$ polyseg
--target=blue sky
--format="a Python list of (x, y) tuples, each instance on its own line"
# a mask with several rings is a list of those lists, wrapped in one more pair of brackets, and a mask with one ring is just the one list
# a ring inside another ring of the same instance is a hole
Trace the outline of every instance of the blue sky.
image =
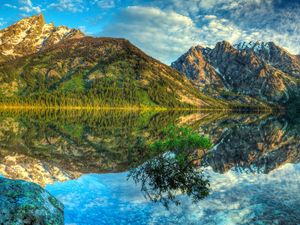
[(124, 37), (152, 56), (168, 64), (175, 60), (193, 45), (200, 44), (206, 46), (213, 47), (216, 42), (224, 40), (234, 43), (241, 41), (273, 41), (295, 54), (300, 54), (300, 0), (0, 0), (0, 29), (8, 26), (22, 18), (40, 13), (44, 14), (47, 23), (53, 22), (57, 25), (65, 25), (71, 28), (79, 28), (88, 35), (101, 36)]

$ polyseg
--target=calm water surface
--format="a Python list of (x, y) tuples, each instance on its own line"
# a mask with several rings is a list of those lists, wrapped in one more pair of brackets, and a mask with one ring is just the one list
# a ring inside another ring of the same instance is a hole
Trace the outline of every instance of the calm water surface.
[[(300, 127), (296, 117), (255, 114), (235, 114), (227, 115), (220, 113), (168, 112), (92, 111), (35, 112), (0, 111), (0, 174), (10, 179), (21, 179), (37, 183), (45, 188), (65, 205), (65, 224), (74, 224), (300, 224)], [(209, 181), (209, 195), (194, 203), (192, 196), (182, 195), (180, 191), (182, 186), (158, 186), (150, 190), (144, 188), (138, 178), (157, 180), (171, 184), (168, 179), (174, 175), (162, 175), (162, 170), (148, 170), (154, 166), (161, 165), (175, 166), (171, 152), (166, 152), (151, 158), (143, 146), (143, 141), (150, 143), (158, 139), (163, 128), (171, 124), (189, 126), (200, 134), (209, 136), (215, 146), (209, 150), (196, 152), (199, 159), (192, 169), (185, 172), (187, 177), (201, 176)], [(149, 197), (157, 194), (169, 204), (152, 201)], [(180, 204), (176, 206), (166, 193), (171, 190)]]

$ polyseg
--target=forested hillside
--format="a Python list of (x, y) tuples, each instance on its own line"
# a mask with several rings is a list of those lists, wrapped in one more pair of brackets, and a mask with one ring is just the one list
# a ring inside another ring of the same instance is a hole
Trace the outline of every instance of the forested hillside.
[(102, 38), (83, 37), (62, 41), (31, 55), (4, 62), (0, 66), (0, 92), (2, 104), (24, 104), (54, 106), (82, 105), (87, 106), (152, 106), (175, 107), (223, 107), (227, 104), (201, 94), (186, 77), (173, 69), (148, 56), (124, 39)]

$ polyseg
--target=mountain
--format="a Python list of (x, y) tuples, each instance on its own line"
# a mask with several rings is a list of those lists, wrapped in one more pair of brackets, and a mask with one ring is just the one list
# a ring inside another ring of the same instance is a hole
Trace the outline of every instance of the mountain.
[(224, 41), (216, 44), (215, 48), (207, 48), (200, 46), (193, 47), (172, 64), (172, 67), (185, 74), (191, 80), (197, 84), (202, 91), (207, 92), (207, 89), (212, 88), (219, 96), (224, 97), (226, 92), (230, 95), (238, 95), (246, 96), (273, 104), (285, 104), (293, 100), (298, 96), (300, 91), (299, 87), (300, 77), (300, 63), (299, 56), (293, 55), (288, 52), (284, 49), (276, 45), (272, 42), (265, 43), (261, 42), (253, 42), (247, 43), (243, 42), (233, 46), (228, 42)]
[(280, 70), (294, 77), (299, 78), (300, 78), (300, 63), (299, 56), (290, 54), (289, 52), (282, 48), (278, 46), (273, 42), (266, 42), (268, 43), (260, 42), (248, 42), (250, 43), (241, 42), (241, 43), (234, 45), (239, 51), (254, 52), (259, 59), (269, 64), (275, 68)]
[(0, 31), (0, 60), (4, 61), (4, 59), (11, 59), (22, 56), (26, 56), (37, 52), (47, 47), (57, 43), (63, 40), (67, 40), (73, 38), (77, 38), (85, 36), (81, 31), (74, 29), (70, 29), (64, 26), (55, 27), (54, 24), (45, 24), (44, 18), (42, 14), (39, 15), (23, 19), (12, 25), (11, 26)]
[(221, 78), (218, 73), (219, 71), (214, 68), (211, 64), (209, 64), (205, 57), (205, 56), (210, 49), (207, 49), (201, 46), (197, 46), (190, 48), (188, 52), (181, 56), (176, 62), (172, 63), (172, 67), (173, 67), (182, 72), (191, 80), (195, 82), (199, 87), (206, 88), (212, 87), (219, 88), (223, 88), (224, 84)]
[(0, 95), (2, 104), (34, 104), (59, 106), (64, 105), (123, 106), (129, 105), (144, 106), (185, 107), (226, 107), (226, 102), (202, 95), (185, 76), (172, 68), (150, 57), (125, 39), (85, 37), (80, 31), (63, 27), (56, 27), (52, 24), (45, 24), (42, 14), (24, 19), (9, 27), (0, 31), (1, 42), (0, 47), (2, 54), (2, 61), (0, 65)]

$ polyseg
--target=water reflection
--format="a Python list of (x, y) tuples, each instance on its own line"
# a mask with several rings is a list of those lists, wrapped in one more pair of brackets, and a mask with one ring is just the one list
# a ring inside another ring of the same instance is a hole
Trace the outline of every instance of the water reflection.
[(143, 162), (145, 153), (143, 149), (138, 145), (137, 138), (141, 136), (150, 140), (155, 138), (161, 128), (172, 122), (183, 114), (170, 113), (117, 111), (85, 112), (71, 111), (69, 112), (21, 112), (13, 114), (9, 112), (4, 112), (0, 119), (0, 148), (1, 162), (0, 173), (8, 177), (15, 179), (22, 179), (35, 182), (43, 185), (57, 181), (63, 181), (76, 178), (83, 174), (90, 173), (118, 172), (127, 170), (132, 163), (138, 163)]
[(0, 173), (14, 179), (23, 179), (36, 182), (43, 186), (48, 183), (78, 178), (81, 174), (94, 173), (102, 173), (126, 171), (135, 166), (140, 165), (152, 157), (142, 141), (145, 140), (149, 143), (158, 139), (162, 129), (169, 124), (188, 125), (200, 134), (209, 136), (216, 145), (208, 153), (202, 155), (200, 166), (210, 166), (217, 172), (223, 173), (233, 168), (247, 172), (267, 173), (286, 163), (298, 163), (300, 156), (299, 130), (297, 124), (285, 117), (267, 117), (263, 115), (229, 115), (218, 113), (163, 112), (110, 111), (86, 112), (77, 111), (49, 112), (17, 112), (1, 111), (0, 116), (0, 154), (1, 158)]
[[(15, 111), (0, 111), (0, 173), (12, 179), (21, 179), (34, 182), (44, 186), (49, 183), (57, 181), (64, 181), (77, 178), (83, 174), (92, 173), (102, 173), (126, 171), (134, 165), (140, 165), (149, 158), (149, 155), (139, 141), (140, 137), (150, 142), (159, 138), (160, 131), (169, 124), (185, 124), (194, 120), (190, 118), (190, 112), (161, 112), (113, 111), (64, 111), (60, 112), (54, 111), (33, 112)], [(201, 123), (207, 124), (225, 115), (219, 114), (211, 116), (212, 115), (208, 113), (202, 115)]]
[(195, 203), (209, 195), (209, 179), (194, 163), (187, 158), (185, 162), (181, 164), (176, 160), (176, 156), (171, 153), (160, 155), (146, 162), (142, 165), (130, 171), (129, 175), (129, 179), (133, 179), (137, 186), (141, 186), (141, 190), (146, 198), (154, 202), (161, 202), (168, 209), (170, 202), (180, 205), (181, 203), (177, 196), (177, 195), (182, 194), (188, 195), (193, 201)]
[[(300, 130), (295, 118), (283, 116), (226, 114), (220, 113), (170, 112), (93, 111), (33, 112), (17, 112), (1, 111), (0, 116), (0, 174), (13, 179), (21, 179), (37, 183), (46, 188), (65, 204), (66, 223), (87, 224), (97, 221), (101, 224), (111, 224), (122, 221), (118, 224), (219, 224), (254, 224), (259, 222), (293, 224), (300, 220), (299, 170), (300, 154)], [(170, 124), (182, 125), (188, 126), (201, 135), (208, 135), (215, 145), (208, 151), (188, 151), (181, 161), (185, 164), (178, 164), (178, 152), (163, 152), (159, 154), (152, 154), (145, 146), (161, 138), (161, 131)], [(153, 203), (148, 199), (161, 202), (169, 207), (169, 211), (159, 204)], [(169, 201), (177, 203), (181, 201), (182, 205), (176, 208)], [(196, 204), (191, 204), (194, 196), (199, 200)], [(144, 195), (149, 196), (145, 200)]]
[(267, 174), (246, 174), (233, 171), (229, 171), (224, 174), (215, 173), (209, 168), (204, 171), (210, 176), (211, 188), (211, 193), (204, 199), (195, 204), (192, 203), (190, 199), (184, 196), (178, 196), (182, 204), (178, 206), (170, 204), (168, 210), (161, 204), (154, 203), (145, 199), (139, 187), (131, 180), (127, 180), (128, 174), (124, 173), (96, 174), (85, 175), (76, 180), (72, 180), (62, 183), (56, 183), (52, 185), (48, 185), (45, 187), (65, 205), (65, 220), (66, 224), (76, 224), (80, 225), (91, 224), (132, 224), (136, 225), (163, 224), (193, 224), (197, 225), (234, 224), (298, 224), (300, 220), (300, 197), (299, 193), (300, 187), (300, 164), (287, 164)]
[(299, 163), (300, 157), (300, 141), (299, 143), (300, 134), (296, 124), (291, 123), (287, 118), (281, 117), (271, 117), (246, 124), (244, 123), (239, 123), (234, 126), (228, 127), (221, 132), (214, 148), (204, 157), (205, 165), (211, 166), (216, 172), (223, 173), (233, 168), (238, 171), (253, 173), (268, 173), (273, 170), (288, 163)]
[(136, 184), (141, 187), (141, 190), (144, 194), (146, 198), (154, 202), (161, 202), (167, 209), (171, 202), (177, 205), (181, 203), (177, 197), (179, 195), (186, 195), (190, 197), (194, 203), (198, 202), (209, 194), (209, 182), (208, 178), (199, 167), (198, 163), (201, 159), (203, 155), (212, 145), (209, 139), (203, 136), (201, 136), (190, 128), (186, 127), (169, 126), (163, 130), (160, 139), (149, 145), (145, 145), (144, 147), (151, 155), (148, 160), (141, 165), (138, 165), (129, 171), (129, 179), (133, 179)]

